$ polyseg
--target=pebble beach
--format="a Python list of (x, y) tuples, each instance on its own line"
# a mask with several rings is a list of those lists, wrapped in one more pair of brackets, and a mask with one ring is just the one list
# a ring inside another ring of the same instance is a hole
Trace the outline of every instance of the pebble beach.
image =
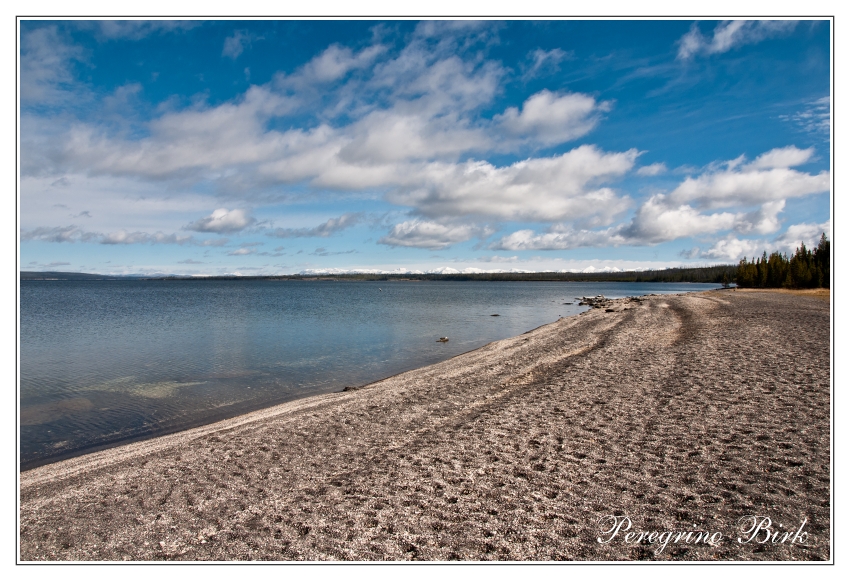
[(213, 424), (40, 467), (20, 473), (19, 558), (23, 561), (228, 561), (241, 560), (294, 561), (618, 561), (649, 560), (822, 561), (831, 559), (830, 304), (820, 296), (777, 292), (720, 290), (707, 292), (621, 299), (439, 363), (341, 392), (291, 402)]

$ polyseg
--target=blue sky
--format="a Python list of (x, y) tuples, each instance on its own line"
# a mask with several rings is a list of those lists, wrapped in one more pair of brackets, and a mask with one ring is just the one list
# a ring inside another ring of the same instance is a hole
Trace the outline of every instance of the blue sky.
[(830, 231), (830, 30), (828, 21), (174, 21), (24, 21), (20, 21), (20, 269), (113, 273), (280, 274), (315, 271), (441, 271), (626, 269), (726, 263), (772, 250), (789, 251)]

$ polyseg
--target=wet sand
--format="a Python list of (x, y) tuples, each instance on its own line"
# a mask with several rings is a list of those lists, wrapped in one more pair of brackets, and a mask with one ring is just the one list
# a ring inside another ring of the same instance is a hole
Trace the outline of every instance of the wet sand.
[[(356, 390), (292, 402), (208, 426), (24, 471), (20, 478), (20, 559), (25, 560), (604, 560), (830, 560), (830, 304), (818, 298), (785, 293), (716, 291), (618, 301), (611, 312), (598, 308), (428, 367), (411, 371)], [(631, 532), (717, 532), (713, 542), (669, 542), (662, 552), (657, 537), (627, 541), (625, 529), (605, 544), (614, 517), (631, 519)], [(798, 533), (741, 544), (738, 520), (749, 515), (770, 517), (773, 531)]]

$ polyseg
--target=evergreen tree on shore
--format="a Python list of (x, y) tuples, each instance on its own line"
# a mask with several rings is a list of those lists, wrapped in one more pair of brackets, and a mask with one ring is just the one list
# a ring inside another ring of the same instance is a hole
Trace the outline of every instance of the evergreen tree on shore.
[(803, 242), (790, 258), (785, 254), (773, 252), (769, 257), (765, 251), (762, 256), (749, 262), (746, 258), (740, 261), (737, 269), (735, 281), (739, 287), (774, 288), (814, 288), (821, 287), (830, 288), (830, 243), (823, 232), (816, 250), (810, 251)]

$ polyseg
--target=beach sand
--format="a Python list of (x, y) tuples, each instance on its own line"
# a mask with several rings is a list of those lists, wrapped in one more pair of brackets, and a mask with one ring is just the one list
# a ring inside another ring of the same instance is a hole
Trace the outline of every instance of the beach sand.
[[(425, 368), (414, 370), (355, 390), (301, 400), (185, 432), (120, 447), (26, 471), (20, 475), (20, 560), (672, 560), (830, 560), (830, 304), (816, 297), (767, 292), (717, 291), (618, 301), (613, 313), (598, 308)], [(624, 530), (608, 543), (599, 543), (613, 516), (630, 518), (632, 531), (721, 533), (713, 542), (671, 542), (659, 553), (659, 542), (627, 542)], [(739, 519), (750, 515), (770, 517), (773, 531), (799, 533), (785, 542), (740, 542)]]

